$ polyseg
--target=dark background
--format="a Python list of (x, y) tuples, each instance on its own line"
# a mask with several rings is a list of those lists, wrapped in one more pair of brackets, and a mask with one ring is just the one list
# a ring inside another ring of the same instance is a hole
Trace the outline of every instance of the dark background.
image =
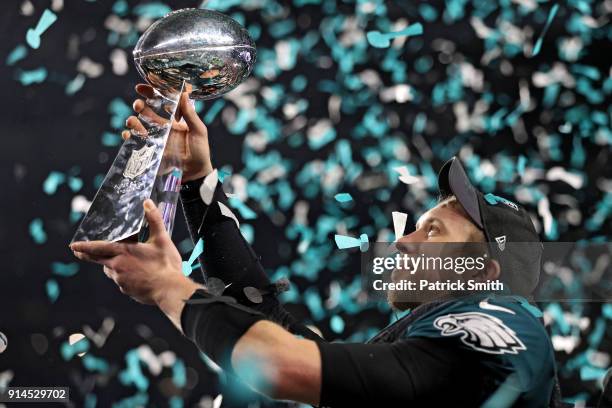
[[(214, 164), (227, 172), (229, 190), (241, 174), (249, 184), (247, 206), (257, 213), (254, 219), (241, 219), (244, 234), (253, 236), (254, 247), (273, 278), (289, 277), (293, 288), (282, 297), (294, 313), (320, 329), (327, 338), (363, 341), (397, 317), (384, 305), (359, 301), (359, 250), (337, 250), (333, 234), (357, 237), (366, 233), (371, 241), (393, 239), (392, 210), (409, 213), (408, 228), (436, 199), (435, 173), (444, 161), (458, 153), (473, 180), (485, 192), (493, 191), (528, 207), (544, 241), (608, 241), (610, 234), (612, 203), (610, 109), (610, 6), (600, 2), (562, 2), (536, 57), (529, 52), (542, 31), (553, 3), (535, 3), (535, 9), (509, 2), (427, 2), (438, 15), (431, 19), (422, 2), (263, 1), (208, 2), (207, 6), (234, 16), (254, 34), (258, 49), (258, 61), (248, 89), (241, 98), (256, 98), (253, 107), (241, 108), (226, 97), (223, 110), (208, 122)], [(0, 179), (4, 187), (0, 225), (0, 249), (6, 262), (0, 273), (0, 328), (9, 345), (0, 355), (0, 386), (54, 385), (70, 387), (73, 406), (212, 406), (211, 399), (223, 392), (224, 406), (245, 406), (254, 396), (216, 372), (158, 311), (121, 295), (98, 267), (75, 262), (67, 246), (81, 215), (70, 206), (76, 195), (91, 200), (119, 145), (118, 137), (128, 111), (113, 115), (111, 106), (130, 106), (135, 96), (133, 86), (140, 81), (130, 57), (134, 43), (145, 27), (170, 8), (200, 7), (201, 1), (65, 1), (3, 2), (0, 17), (0, 77), (2, 81), (2, 138)], [(610, 303), (540, 304), (555, 344), (563, 396), (570, 402), (594, 405), (611, 356)], [(367, 30), (398, 31), (391, 23), (423, 23), (424, 32), (390, 48), (373, 48), (364, 38)], [(84, 358), (63, 355), (70, 334), (99, 330), (105, 318), (114, 321), (114, 328), (102, 346), (90, 340)], [(144, 362), (134, 364), (142, 373), (125, 371), (134, 350), (147, 345), (158, 356), (164, 352), (176, 353), (176, 360), (157, 375)], [(342, 102), (339, 117), (332, 124), (336, 135), (321, 147), (308, 144), (308, 129), (329, 116), (330, 95)], [(40, 48), (32, 49), (25, 41), (27, 30), (36, 25), (45, 8), (52, 8), (59, 18), (42, 36)], [(95, 78), (81, 72), (86, 82), (72, 94), (65, 89), (80, 74), (78, 63), (84, 56), (101, 65), (104, 71)], [(549, 75), (554, 66), (568, 72), (557, 94), (538, 85), (537, 74)], [(407, 102), (381, 100), (381, 89), (408, 83), (415, 95)], [(458, 128), (457, 103), (465, 102), (470, 113), (486, 102), (472, 129)], [(192, 247), (180, 214), (173, 237), (187, 260)], [(109, 57), (113, 50), (125, 50), (129, 68), (125, 74), (114, 73)], [(424, 176), (422, 186), (402, 184), (393, 168), (406, 165), (415, 176)], [(509, 116), (519, 105), (519, 87), (529, 89), (530, 105), (515, 122)], [(279, 66), (282, 44), (297, 45), (296, 62)], [(580, 42), (582, 51), (575, 59), (563, 53), (561, 44), (570, 38)], [(580, 187), (570, 185), (567, 174), (554, 181), (549, 170), (557, 167), (582, 178)], [(39, 83), (23, 84), (21, 75), (45, 67), (47, 76)], [(261, 181), (262, 170), (281, 164), (285, 174), (271, 181)], [(114, 14), (129, 25), (125, 34), (114, 34), (107, 21)], [(480, 16), (491, 31), (484, 40), (476, 34), (472, 18)], [(257, 152), (247, 138), (256, 131), (268, 140), (264, 149)], [(467, 63), (482, 75), (482, 87), (470, 87)], [(295, 223), (295, 207), (308, 205), (307, 223)], [(292, 104), (308, 104), (299, 114), (301, 127), (286, 110)], [(9, 56), (20, 43), (28, 54), (18, 61), (9, 61)], [(338, 203), (333, 195), (344, 192), (353, 195), (350, 203)], [(235, 126), (242, 111), (251, 117), (244, 129)], [(548, 203), (553, 226), (546, 230), (544, 200)], [(197, 104), (203, 118), (216, 101)], [(292, 82), (301, 75), (307, 81), (303, 89)], [(513, 43), (513, 29), (527, 36)], [(301, 241), (309, 241), (306, 251), (297, 250)], [(500, 52), (488, 59), (483, 57), (497, 47)], [(146, 378), (149, 383), (136, 387), (137, 378)], [(57, 298), (48, 288), (58, 286)], [(48, 187), (63, 177), (56, 189)], [(350, 155), (338, 153), (349, 146)], [(574, 344), (562, 350), (562, 342)]]

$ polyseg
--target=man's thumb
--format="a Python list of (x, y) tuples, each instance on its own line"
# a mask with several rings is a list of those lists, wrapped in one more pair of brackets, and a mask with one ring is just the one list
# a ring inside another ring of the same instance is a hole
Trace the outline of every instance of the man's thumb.
[(185, 120), (190, 130), (195, 131), (201, 131), (204, 126), (203, 122), (201, 120), (197, 114), (190, 98), (186, 92), (181, 95), (180, 106), (180, 112), (182, 116)]
[(155, 238), (165, 233), (165, 226), (160, 212), (154, 203), (151, 199), (147, 199), (144, 203), (145, 215), (149, 225), (149, 239)]

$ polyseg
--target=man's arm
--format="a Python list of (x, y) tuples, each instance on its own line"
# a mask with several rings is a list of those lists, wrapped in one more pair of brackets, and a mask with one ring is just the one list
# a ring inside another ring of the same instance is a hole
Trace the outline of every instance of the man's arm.
[(292, 334), (278, 325), (268, 320), (263, 320), (254, 324), (240, 339), (236, 344), (231, 355), (231, 363), (235, 373), (246, 383), (257, 391), (273, 399), (298, 401), (318, 406), (321, 386), (321, 358), (317, 343), (311, 340), (297, 338)]
[[(241, 303), (260, 311), (273, 321), (279, 324), (291, 332), (316, 341), (324, 341), (322, 338), (298, 321), (282, 307), (274, 292), (270, 281), (259, 259), (232, 219), (222, 214), (218, 202), (229, 208), (229, 203), (215, 172), (206, 177), (190, 181), (183, 186), (181, 192), (181, 201), (189, 232), (194, 242), (201, 238), (204, 243), (204, 251), (199, 258), (205, 280), (212, 277), (220, 279), (226, 285), (231, 284), (224, 293), (234, 297)], [(256, 304), (249, 301), (243, 293), (243, 289), (248, 286), (258, 288), (265, 292), (262, 303)], [(200, 187), (205, 184), (203, 195)]]
[[(385, 344), (350, 344), (317, 342), (298, 338), (252, 309), (229, 303), (221, 298), (208, 295), (199, 296), (198, 291), (188, 301), (181, 314), (181, 322), (185, 335), (215, 362), (225, 369), (235, 374), (255, 390), (274, 399), (283, 399), (324, 406), (352, 406), (365, 403), (382, 403), (392, 405), (401, 402), (417, 401), (422, 397), (435, 395), (441, 387), (450, 387), (458, 369), (464, 374), (468, 373), (463, 354), (430, 339), (412, 338)], [(472, 377), (472, 387), (461, 386), (467, 392), (480, 384)]]

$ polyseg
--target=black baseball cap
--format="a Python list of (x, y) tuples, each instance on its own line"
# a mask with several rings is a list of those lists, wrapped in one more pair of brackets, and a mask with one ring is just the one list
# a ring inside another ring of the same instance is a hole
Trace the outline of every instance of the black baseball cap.
[(543, 247), (529, 215), (524, 208), (509, 200), (490, 193), (484, 194), (477, 190), (470, 181), (462, 165), (457, 157), (453, 157), (443, 165), (438, 176), (438, 187), (442, 198), (454, 194), (476, 226), (483, 231), (489, 246), (491, 256), (499, 261), (501, 268), (500, 279), (508, 285), (512, 294), (527, 296), (531, 295), (538, 284), (541, 267)]

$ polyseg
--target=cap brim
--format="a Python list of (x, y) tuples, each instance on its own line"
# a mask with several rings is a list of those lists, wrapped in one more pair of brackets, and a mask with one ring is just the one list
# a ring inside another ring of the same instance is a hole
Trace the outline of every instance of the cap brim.
[(471, 183), (462, 165), (457, 157), (453, 157), (443, 165), (438, 175), (438, 188), (442, 196), (455, 195), (467, 213), (473, 221), (479, 228), (484, 229), (484, 225), (480, 213), (479, 207), (478, 192)]

